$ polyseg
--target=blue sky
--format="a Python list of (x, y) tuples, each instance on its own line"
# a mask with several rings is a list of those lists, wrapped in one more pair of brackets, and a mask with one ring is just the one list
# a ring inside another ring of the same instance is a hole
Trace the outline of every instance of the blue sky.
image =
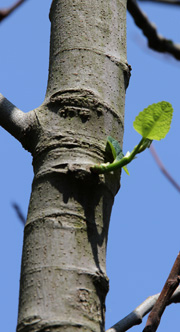
[[(110, 291), (107, 297), (106, 320), (107, 328), (126, 315), (150, 295), (157, 293), (161, 290), (179, 251), (179, 194), (164, 177), (155, 163), (149, 151), (142, 154), (128, 167), (131, 176), (122, 173), (121, 189), (116, 197), (110, 224), (107, 257), (107, 272), (110, 279)], [(1, 49), (0, 56), (0, 92), (20, 109), (28, 111), (40, 105), (44, 98), (47, 83), (50, 25), (48, 17), (51, 0), (30, 0), (0, 24)], [(176, 180), (180, 182), (179, 175), (179, 167), (180, 157), (178, 143), (180, 139), (179, 134), (180, 115), (179, 110), (179, 63), (170, 56), (156, 53), (147, 48), (145, 39), (128, 14), (127, 19), (127, 58), (132, 67), (132, 75), (126, 97), (125, 120), (124, 151), (130, 150), (139, 142), (140, 137), (134, 130), (132, 125), (135, 117), (138, 113), (150, 104), (164, 100), (172, 103), (174, 110), (174, 115), (170, 132), (164, 140), (153, 144), (159, 156)], [(1, 181), (0, 192), (0, 218), (1, 222), (0, 243), (0, 259), (1, 263), (0, 286), (0, 294), (1, 328), (3, 332), (14, 332), (16, 327), (20, 268), (23, 233), (23, 228), (11, 206), (14, 201), (18, 203), (26, 215), (33, 176), (30, 156), (13, 137), (0, 128)], [(139, 4), (157, 26), (160, 33), (178, 42), (179, 34), (179, 8), (149, 3)], [(166, 308), (158, 332), (179, 332), (179, 304)], [(1, 0), (0, 7), (11, 5), (13, 0)], [(146, 320), (144, 318), (143, 325), (132, 328), (134, 332), (142, 330)]]

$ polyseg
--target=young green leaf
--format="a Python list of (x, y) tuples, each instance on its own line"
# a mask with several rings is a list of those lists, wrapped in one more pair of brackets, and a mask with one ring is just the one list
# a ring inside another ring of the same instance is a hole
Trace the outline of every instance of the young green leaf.
[(121, 147), (118, 141), (113, 138), (110, 136), (108, 136), (107, 141), (106, 147), (107, 151), (111, 150), (110, 151), (113, 157), (113, 161), (115, 160), (119, 160), (123, 158), (124, 155), (123, 155)]
[[(111, 154), (113, 158), (112, 162), (120, 161), (124, 156), (123, 152), (122, 151), (121, 147), (118, 141), (113, 138), (114, 137), (108, 136), (106, 146), (106, 150), (107, 152), (111, 152)], [(123, 166), (124, 171), (129, 175), (129, 172), (126, 166)]]
[(138, 133), (142, 135), (143, 138), (147, 138), (151, 140), (160, 140), (164, 138), (167, 134), (170, 128), (172, 118), (173, 110), (172, 105), (167, 102), (164, 101), (157, 103), (149, 106), (141, 112), (139, 114), (135, 119), (134, 123), (133, 124), (134, 128)]

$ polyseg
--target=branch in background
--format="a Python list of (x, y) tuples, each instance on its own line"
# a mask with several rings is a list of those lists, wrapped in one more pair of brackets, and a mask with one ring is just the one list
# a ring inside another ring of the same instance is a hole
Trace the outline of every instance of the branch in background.
[(146, 325), (144, 329), (143, 328), (143, 332), (156, 332), (157, 329), (160, 323), (161, 317), (172, 295), (178, 286), (180, 281), (180, 253), (179, 253), (176, 259), (168, 278), (163, 288), (161, 293), (148, 317)]
[(12, 206), (16, 212), (19, 220), (24, 224), (22, 225), (25, 225), (26, 219), (24, 215), (21, 210), (20, 206), (16, 203), (14, 203), (13, 201)]
[(160, 3), (174, 5), (180, 5), (180, 1), (178, 0), (140, 0), (138, 1), (145, 2), (149, 2)]
[(148, 46), (152, 49), (156, 51), (164, 53), (168, 53), (172, 55), (178, 60), (180, 60), (180, 45), (178, 44), (174, 44), (172, 41), (165, 38), (158, 34), (158, 33), (155, 26), (149, 21), (147, 17), (137, 4), (136, 0), (128, 0), (127, 3), (127, 7), (129, 12), (132, 16), (137, 26), (142, 30), (143, 34), (147, 37), (148, 41)]
[[(124, 332), (128, 330), (134, 326), (137, 325), (141, 324), (142, 322), (143, 317), (151, 311), (156, 302), (159, 297), (160, 293), (157, 294), (149, 297), (142, 303), (133, 311), (105, 332)], [(180, 303), (180, 286), (178, 286), (168, 302), (168, 306), (169, 305), (173, 303)]]
[(151, 153), (160, 169), (163, 173), (165, 176), (178, 191), (179, 193), (180, 191), (180, 186), (178, 184), (172, 177), (168, 172), (159, 158), (155, 150), (155, 149), (151, 143), (150, 149)]
[(0, 12), (0, 22), (7, 17), (17, 8), (27, 0), (20, 0), (18, 1), (13, 5), (8, 8), (4, 9), (1, 9)]

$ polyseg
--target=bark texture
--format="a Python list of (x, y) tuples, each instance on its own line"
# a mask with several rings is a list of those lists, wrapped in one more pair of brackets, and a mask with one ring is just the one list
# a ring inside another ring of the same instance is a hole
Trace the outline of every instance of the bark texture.
[(104, 161), (106, 157), (105, 150), (106, 139), (109, 134), (122, 143), (123, 133), (124, 105), (125, 89), (128, 83), (129, 71), (126, 61), (126, 4), (124, 0), (53, 0), (50, 12), (51, 33), (49, 76), (46, 96), (43, 104), (34, 111), (33, 123), (27, 137), (28, 147), (33, 156), (34, 177), (27, 221), (25, 226), (20, 289), (19, 311), (17, 332), (34, 331), (86, 331), (100, 332), (104, 331), (105, 298), (108, 290), (108, 279), (106, 275), (106, 264), (105, 260), (108, 229), (111, 211), (115, 195), (119, 188), (119, 172), (99, 176), (90, 172), (90, 165)]

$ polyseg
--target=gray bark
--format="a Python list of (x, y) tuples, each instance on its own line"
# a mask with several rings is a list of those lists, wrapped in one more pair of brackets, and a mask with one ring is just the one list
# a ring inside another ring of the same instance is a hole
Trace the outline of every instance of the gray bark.
[(122, 0), (53, 0), (50, 12), (51, 31), (49, 75), (46, 96), (43, 105), (31, 112), (31, 121), (26, 120), (26, 139), (18, 138), (27, 149), (32, 153), (33, 159), (34, 176), (27, 220), (24, 232), (24, 239), (21, 274), (19, 308), (17, 331), (77, 331), (104, 331), (105, 296), (108, 290), (108, 279), (106, 273), (106, 249), (109, 221), (114, 198), (119, 188), (120, 172), (98, 176), (90, 172), (90, 166), (104, 161), (106, 139), (109, 134), (122, 144), (123, 134), (124, 105), (125, 91), (129, 77), (129, 69), (126, 62), (126, 2)]

